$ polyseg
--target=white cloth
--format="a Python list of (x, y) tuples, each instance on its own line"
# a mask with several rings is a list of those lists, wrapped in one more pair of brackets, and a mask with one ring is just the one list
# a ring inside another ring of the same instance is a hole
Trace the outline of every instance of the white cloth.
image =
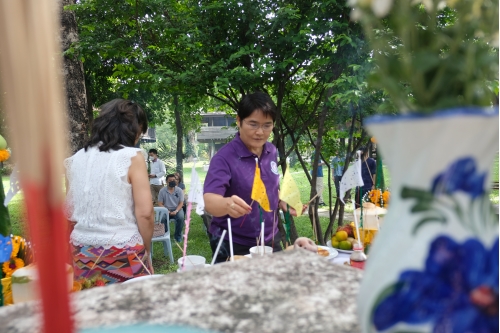
[(150, 178), (150, 184), (155, 185), (163, 185), (164, 183), (164, 177), (166, 174), (166, 170), (164, 162), (157, 158), (157, 160), (153, 162), (152, 160), (150, 163), (150, 174), (152, 174), (156, 175), (156, 178)]
[(204, 214), (204, 205), (203, 192), (203, 188), (202, 186), (195, 168), (195, 163), (193, 163), (192, 171), (191, 176), (191, 184), (189, 193), (188, 198), (188, 202), (195, 203), (197, 204), (196, 209), (196, 213), (200, 216)]
[(344, 265), (345, 262), (350, 262), (350, 254), (339, 252), (338, 256), (337, 256), (329, 261), (332, 263), (338, 265)]
[(132, 186), (128, 181), (128, 171), (131, 164), (131, 159), (142, 149), (126, 147), (116, 151), (100, 152), (96, 146), (86, 150), (82, 149), (72, 156), (64, 161), (69, 187), (66, 200), (66, 215), (69, 220), (77, 223), (70, 237), (70, 242), (76, 246), (103, 246), (107, 248), (114, 246), (122, 248), (144, 243), (138, 229), (137, 222), (134, 213), (134, 206), (132, 194)]
[(343, 176), (340, 182), (340, 198), (342, 202), (346, 192), (350, 189), (359, 186), (363, 186), (364, 184), (361, 174), (361, 158), (359, 158), (359, 150), (358, 152), (358, 158), (353, 165), (349, 166), (349, 167)]

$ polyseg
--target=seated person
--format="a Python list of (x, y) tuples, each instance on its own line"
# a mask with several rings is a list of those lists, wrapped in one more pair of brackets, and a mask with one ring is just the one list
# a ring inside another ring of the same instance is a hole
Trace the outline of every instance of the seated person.
[(185, 216), (186, 214), (186, 210), (187, 196), (185, 190), (186, 188), (184, 183), (183, 182), (183, 178), (182, 173), (178, 172), (176, 172), (174, 173), (177, 184), (177, 186), (181, 188), (183, 192), (184, 198), (184, 203), (182, 208), (184, 212)]
[[(159, 193), (158, 198), (158, 205), (161, 207), (165, 207), (170, 211), (169, 216), (170, 220), (175, 219), (175, 227), (174, 238), (176, 242), (181, 242), (182, 234), (182, 230), (184, 227), (184, 220), (185, 216), (182, 208), (184, 201), (184, 197), (182, 189), (175, 185), (177, 184), (174, 173), (167, 175), (167, 187), (162, 188)], [(166, 230), (168, 230), (168, 223), (165, 217), (162, 221), (165, 225)]]

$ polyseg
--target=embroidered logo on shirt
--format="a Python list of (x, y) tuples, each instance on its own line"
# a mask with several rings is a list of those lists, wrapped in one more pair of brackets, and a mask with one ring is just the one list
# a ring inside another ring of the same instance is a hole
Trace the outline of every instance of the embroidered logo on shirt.
[(277, 165), (275, 161), (271, 161), (271, 170), (274, 174), (279, 175), (278, 170), (278, 169)]

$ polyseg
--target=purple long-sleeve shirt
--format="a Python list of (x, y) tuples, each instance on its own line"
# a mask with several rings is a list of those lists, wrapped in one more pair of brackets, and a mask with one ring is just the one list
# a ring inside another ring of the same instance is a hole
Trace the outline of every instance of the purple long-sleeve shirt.
[[(251, 153), (241, 140), (238, 132), (234, 139), (220, 149), (211, 161), (204, 185), (204, 193), (212, 193), (228, 197), (237, 195), (249, 204), (252, 202), (251, 195), (255, 171), (255, 159), (257, 155)], [(261, 170), (261, 179), (265, 185), (270, 204), (271, 212), (266, 212), (260, 208), (257, 202), (252, 203), (252, 210), (245, 219), (242, 228), (240, 224), (245, 216), (238, 218), (231, 218), (233, 242), (239, 244), (247, 246), (255, 246), (261, 230), (261, 213), (265, 223), (265, 243), (269, 242), (277, 232), (277, 218), (279, 178), (276, 147), (267, 141), (258, 162)], [(221, 217), (214, 216), (209, 230), (212, 235), (221, 236), (223, 229), (227, 230), (227, 218), (230, 216), (226, 215)]]

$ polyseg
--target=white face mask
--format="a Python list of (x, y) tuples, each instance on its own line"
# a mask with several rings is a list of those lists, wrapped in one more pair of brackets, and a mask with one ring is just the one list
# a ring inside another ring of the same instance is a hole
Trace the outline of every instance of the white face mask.
[(150, 156), (149, 159), (150, 161), (154, 161), (154, 157)]

